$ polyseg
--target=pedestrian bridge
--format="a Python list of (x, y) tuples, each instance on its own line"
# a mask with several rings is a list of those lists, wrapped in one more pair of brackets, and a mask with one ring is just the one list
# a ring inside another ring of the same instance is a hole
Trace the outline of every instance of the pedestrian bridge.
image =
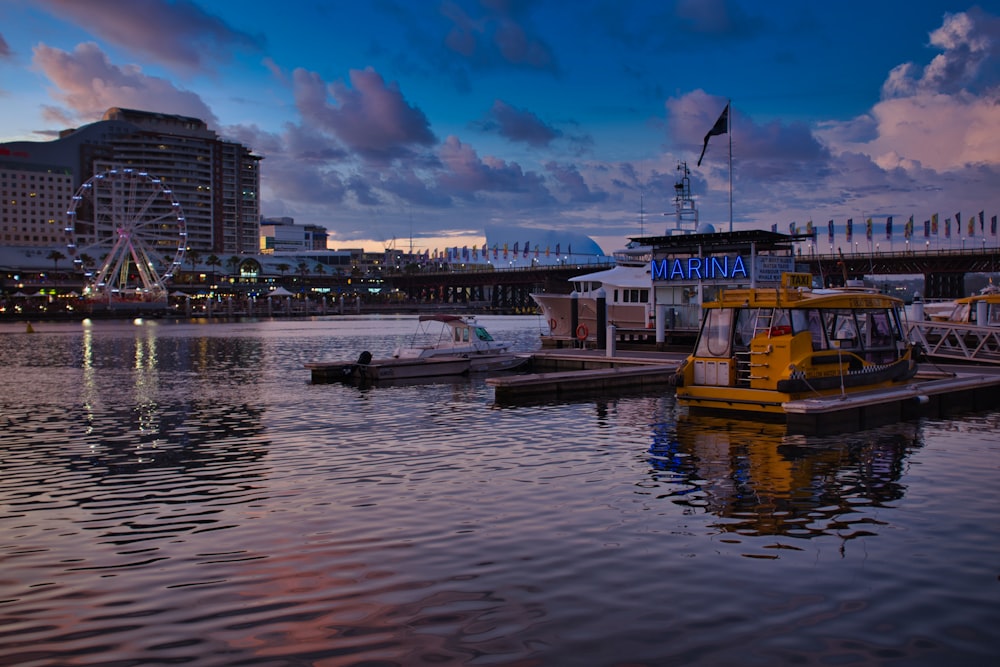
[(908, 324), (908, 340), (922, 345), (929, 360), (934, 361), (946, 361), (1000, 365), (1000, 327), (993, 327), (941, 321), (915, 321)]

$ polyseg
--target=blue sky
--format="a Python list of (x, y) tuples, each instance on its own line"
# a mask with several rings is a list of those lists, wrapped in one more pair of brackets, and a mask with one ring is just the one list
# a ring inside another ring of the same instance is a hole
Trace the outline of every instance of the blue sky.
[[(519, 227), (518, 239), (565, 229), (592, 236), (609, 252), (631, 236), (663, 233), (672, 204), (677, 162), (688, 161), (703, 221), (725, 230), (729, 223), (728, 140), (733, 139), (733, 228), (803, 227), (811, 219), (824, 233), (831, 218), (842, 235), (845, 220), (872, 218), (881, 229), (890, 214), (898, 231), (891, 243), (902, 249), (902, 221), (985, 213), (988, 221), (1000, 208), (1000, 3), (894, 0), (836, 2), (701, 0), (552, 2), (524, 0), (234, 2), (229, 0), (4, 0), (0, 7), (0, 140), (48, 140), (60, 130), (98, 120), (108, 107), (118, 106), (197, 116), (225, 138), (240, 141), (262, 155), (262, 213), (327, 227), (333, 247), (413, 248), (482, 244), (486, 227)], [(732, 134), (712, 137), (702, 167), (695, 167), (702, 142), (729, 99), (732, 103)]]

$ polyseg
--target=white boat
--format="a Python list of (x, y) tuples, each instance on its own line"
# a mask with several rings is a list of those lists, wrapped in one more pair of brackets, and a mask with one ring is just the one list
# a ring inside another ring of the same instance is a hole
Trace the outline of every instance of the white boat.
[(366, 382), (387, 381), (403, 379), (413, 379), (434, 378), (463, 375), (469, 373), (471, 365), (468, 358), (454, 355), (425, 358), (417, 358), (401, 359), (397, 358), (373, 359), (370, 353), (366, 351), (361, 353), (356, 363), (346, 363), (342, 361), (305, 363), (305, 367), (311, 371), (311, 378), (314, 383), (322, 383), (334, 381), (350, 382), (357, 381)]
[(511, 343), (495, 340), (489, 332), (473, 318), (449, 314), (419, 315), (418, 329), (408, 345), (397, 347), (391, 356), (396, 360), (425, 360), (457, 357), (468, 361), (471, 372), (481, 372), (513, 369), (527, 362), (527, 357), (517, 355), (511, 351)]
[[(652, 300), (653, 293), (648, 260), (636, 265), (620, 261), (612, 268), (570, 278), (573, 294), (547, 293), (531, 293), (531, 297), (540, 308), (550, 330), (549, 335), (560, 338), (574, 338), (583, 340), (595, 337), (598, 323), (598, 290), (603, 290), (607, 316), (606, 323), (625, 329), (647, 329), (653, 326), (654, 308)], [(577, 317), (574, 325), (572, 314), (574, 300), (576, 301)]]

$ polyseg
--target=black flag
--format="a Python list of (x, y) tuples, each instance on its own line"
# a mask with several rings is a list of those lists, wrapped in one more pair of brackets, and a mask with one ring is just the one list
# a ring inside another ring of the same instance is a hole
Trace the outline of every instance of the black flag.
[(708, 143), (710, 137), (728, 133), (728, 126), (729, 104), (727, 104), (717, 121), (705, 136), (703, 148), (696, 166), (700, 166), (706, 150)]

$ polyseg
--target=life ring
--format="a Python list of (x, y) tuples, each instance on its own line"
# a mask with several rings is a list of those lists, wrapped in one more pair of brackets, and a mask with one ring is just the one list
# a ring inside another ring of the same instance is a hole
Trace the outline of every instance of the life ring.
[(587, 336), (588, 336), (589, 332), (587, 328), (584, 324), (580, 324), (576, 329), (575, 333), (578, 340), (586, 340)]
[(558, 323), (555, 318), (551, 318), (548, 322), (551, 331), (555, 331), (556, 328)]

